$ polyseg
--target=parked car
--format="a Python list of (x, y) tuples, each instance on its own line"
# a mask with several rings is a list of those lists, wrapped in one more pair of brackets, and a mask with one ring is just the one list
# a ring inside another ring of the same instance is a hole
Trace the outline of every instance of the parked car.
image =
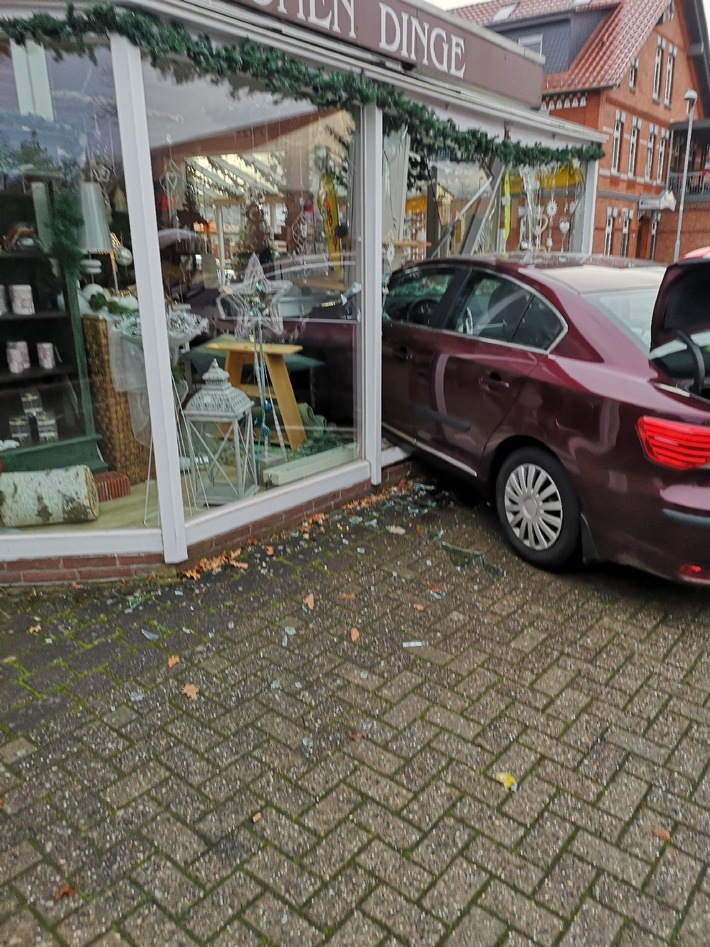
[[(581, 553), (584, 559), (628, 564), (670, 579), (699, 583), (710, 581), (710, 259), (689, 258), (666, 268), (623, 260), (544, 257), (537, 261), (511, 256), (438, 259), (409, 265), (392, 275), (383, 304), (383, 426), (426, 456), (469, 475), (480, 492), (494, 505), (507, 542), (522, 558), (541, 568), (560, 569)], [(319, 338), (315, 321), (302, 332), (303, 344), (317, 344), (327, 359), (327, 339)]]

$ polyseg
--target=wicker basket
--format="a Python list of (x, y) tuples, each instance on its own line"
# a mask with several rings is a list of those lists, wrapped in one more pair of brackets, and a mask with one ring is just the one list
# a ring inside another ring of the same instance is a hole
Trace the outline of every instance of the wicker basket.
[(100, 449), (110, 469), (126, 475), (132, 485), (144, 481), (148, 474), (149, 448), (138, 441), (133, 435), (128, 396), (114, 390), (111, 379), (108, 344), (108, 325), (105, 320), (97, 317), (85, 316), (83, 320), (83, 326), (94, 412), (98, 430), (103, 438)]

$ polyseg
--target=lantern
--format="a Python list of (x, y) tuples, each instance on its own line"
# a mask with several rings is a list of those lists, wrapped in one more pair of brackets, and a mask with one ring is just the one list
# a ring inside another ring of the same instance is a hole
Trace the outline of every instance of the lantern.
[(203, 376), (204, 384), (191, 399), (184, 410), (184, 414), (189, 452), (191, 484), (196, 501), (203, 506), (220, 505), (248, 496), (257, 490), (257, 475), (251, 410), (254, 404), (245, 393), (229, 384), (229, 375), (213, 360), (209, 369)]

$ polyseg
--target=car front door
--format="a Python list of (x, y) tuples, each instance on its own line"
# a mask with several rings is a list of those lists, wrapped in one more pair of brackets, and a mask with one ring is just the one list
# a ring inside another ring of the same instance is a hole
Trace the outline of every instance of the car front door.
[(416, 403), (417, 381), (414, 370), (426, 353), (431, 350), (438, 327), (445, 321), (448, 301), (454, 297), (466, 276), (466, 269), (452, 262), (434, 265), (410, 266), (396, 272), (389, 282), (383, 304), (382, 337), (382, 375), (383, 379), (382, 410), (383, 426), (392, 432), (412, 441), (415, 437), (418, 407)]
[(479, 471), (481, 458), (489, 438), (511, 411), (527, 378), (564, 327), (559, 318), (542, 299), (522, 285), (487, 271), (473, 271), (450, 308), (443, 328), (433, 334), (429, 348), (417, 350), (412, 370), (417, 382), (414, 400), (415, 436), (421, 446), (468, 470)]

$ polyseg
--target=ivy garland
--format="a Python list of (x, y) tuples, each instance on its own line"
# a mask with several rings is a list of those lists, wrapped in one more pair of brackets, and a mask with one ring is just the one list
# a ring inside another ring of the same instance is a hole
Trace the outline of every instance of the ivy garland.
[[(444, 153), (448, 160), (464, 162), (489, 162), (496, 157), (505, 164), (534, 166), (599, 160), (604, 154), (596, 143), (583, 147), (554, 149), (538, 143), (530, 147), (507, 139), (496, 139), (477, 129), (461, 130), (450, 120), (441, 120), (430, 107), (411, 100), (393, 86), (375, 81), (353, 71), (329, 71), (321, 67), (306, 64), (279, 51), (245, 39), (215, 47), (207, 34), (192, 35), (178, 22), (164, 22), (151, 14), (107, 3), (91, 4), (79, 13), (70, 1), (63, 19), (42, 12), (27, 18), (0, 18), (0, 30), (19, 45), (32, 40), (40, 45), (53, 47), (59, 53), (65, 44), (72, 43), (82, 52), (87, 52), (87, 37), (119, 34), (147, 53), (153, 66), (174, 72), (177, 81), (187, 81), (195, 75), (210, 75), (217, 81), (227, 80), (236, 90), (240, 84), (240, 77), (249, 76), (273, 93), (295, 98), (304, 98), (321, 109), (346, 108), (374, 103), (384, 112), (386, 131), (408, 127), (412, 150), (428, 163)], [(176, 55), (185, 63), (185, 69), (168, 60)]]

